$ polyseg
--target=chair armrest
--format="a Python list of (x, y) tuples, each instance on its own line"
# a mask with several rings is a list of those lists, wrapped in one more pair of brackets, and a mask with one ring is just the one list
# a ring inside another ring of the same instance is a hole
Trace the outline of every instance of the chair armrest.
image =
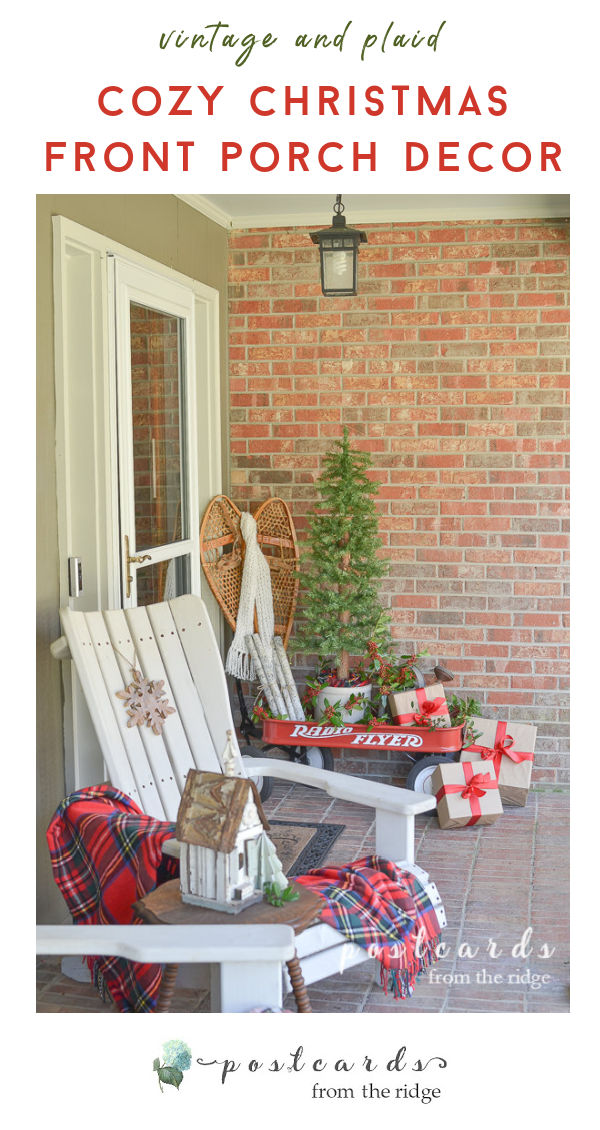
[(250, 777), (269, 776), (319, 788), (332, 797), (349, 801), (400, 815), (412, 815), (436, 808), (436, 801), (433, 796), (347, 775), (290, 762), (267, 758), (243, 758), (244, 768)]
[(183, 964), (181, 963), (246, 963), (287, 961), (294, 956), (295, 944), (293, 927), (285, 925), (232, 925), (72, 925), (38, 926), (36, 930), (36, 952), (40, 954), (77, 955), (92, 955), (99, 954), (123, 957), (138, 962)]
[(63, 635), (51, 643), (50, 650), (53, 657), (58, 660), (67, 660), (72, 658), (68, 643), (65, 636)]

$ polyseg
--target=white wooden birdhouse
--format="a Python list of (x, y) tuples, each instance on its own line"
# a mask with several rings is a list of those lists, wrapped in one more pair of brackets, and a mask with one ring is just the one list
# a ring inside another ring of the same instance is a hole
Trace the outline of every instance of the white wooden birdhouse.
[(231, 913), (236, 913), (262, 898), (262, 890), (266, 882), (275, 882), (280, 888), (288, 886), (274, 848), (266, 833), (268, 825), (256, 786), (247, 778), (230, 775), (233, 764), (226, 751), (223, 764), (230, 769), (227, 774), (191, 770), (188, 774), (179, 809), (175, 834), (181, 844), (180, 867), (182, 901)]

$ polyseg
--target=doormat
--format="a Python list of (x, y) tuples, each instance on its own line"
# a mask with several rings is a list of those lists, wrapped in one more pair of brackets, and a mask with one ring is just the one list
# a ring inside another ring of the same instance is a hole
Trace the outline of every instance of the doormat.
[(307, 822), (289, 822), (281, 820), (269, 819), (271, 828), (270, 837), (274, 843), (285, 874), (291, 877), (303, 874), (321, 865), (332, 846), (344, 830), (345, 824), (318, 824)]

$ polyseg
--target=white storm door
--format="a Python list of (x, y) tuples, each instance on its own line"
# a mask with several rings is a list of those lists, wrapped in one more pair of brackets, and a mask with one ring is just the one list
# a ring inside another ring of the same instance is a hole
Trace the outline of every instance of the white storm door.
[(141, 267), (113, 257), (114, 327), (117, 395), (118, 515), (122, 607), (145, 605), (200, 590), (197, 405), (194, 293), (189, 289)]

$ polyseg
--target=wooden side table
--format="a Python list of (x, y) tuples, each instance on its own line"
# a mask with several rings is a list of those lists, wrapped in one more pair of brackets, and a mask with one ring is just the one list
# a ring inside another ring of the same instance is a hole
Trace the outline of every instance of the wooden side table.
[[(324, 902), (319, 894), (299, 884), (292, 884), (299, 895), (298, 899), (278, 907), (273, 906), (265, 901), (256, 903), (234, 916), (230, 914), (184, 903), (182, 899), (179, 880), (175, 879), (161, 885), (134, 904), (134, 909), (146, 923), (181, 925), (233, 925), (279, 924), (292, 926), (296, 935), (318, 920)], [(299, 961), (296, 955), (286, 963), (293, 990), (298, 1012), (312, 1012)], [(178, 964), (168, 964), (164, 967), (156, 1012), (169, 1012), (178, 970)]]

